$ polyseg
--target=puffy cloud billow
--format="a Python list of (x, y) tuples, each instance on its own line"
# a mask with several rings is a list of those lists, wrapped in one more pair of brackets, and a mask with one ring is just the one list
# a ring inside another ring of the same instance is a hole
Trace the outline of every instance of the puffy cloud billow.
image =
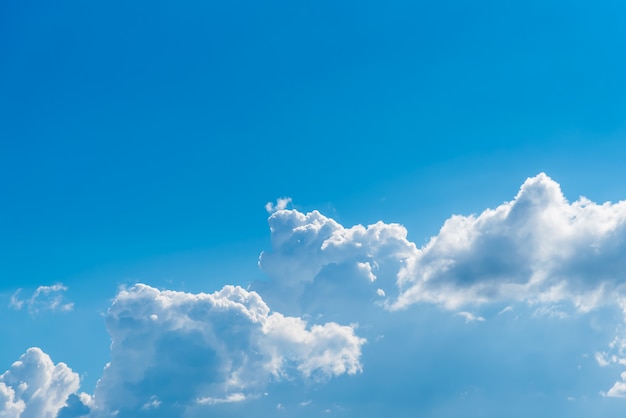
[(69, 397), (78, 390), (80, 382), (78, 374), (73, 372), (65, 363), (54, 364), (49, 356), (38, 348), (29, 348), (10, 368), (0, 376), (0, 418), (55, 418), (61, 409), (65, 407)]
[[(247, 416), (251, 411), (312, 417), (327, 411), (346, 417), (385, 413), (390, 404), (397, 405), (396, 416), (438, 416), (467, 410), (482, 392), (524, 406), (532, 404), (507, 384), (514, 379), (532, 398), (538, 391), (571, 398), (560, 390), (562, 386), (584, 398), (590, 390), (611, 397), (626, 397), (626, 375), (617, 371), (604, 387), (595, 387), (595, 382), (606, 382), (605, 371), (626, 366), (626, 346), (619, 323), (626, 308), (626, 202), (596, 204), (583, 197), (569, 203), (557, 183), (542, 173), (525, 181), (514, 199), (476, 215), (453, 215), (427, 244), (420, 247), (409, 241), (403, 225), (382, 223), (346, 227), (316, 211), (305, 213), (288, 209), (288, 197), (268, 205), (272, 247), (260, 255), (259, 266), (268, 276), (266, 281), (252, 283), (251, 290), (229, 285), (217, 292), (196, 294), (158, 289), (142, 284), (119, 290), (105, 318), (111, 341), (111, 357), (92, 396), (78, 393), (79, 379), (63, 362), (56, 365), (40, 349), (29, 349), (0, 379), (0, 417), (164, 417)], [(546, 387), (534, 385), (534, 375), (555, 367)], [(593, 382), (574, 375), (591, 363), (597, 371)], [(513, 416), (503, 405), (493, 406), (485, 416)], [(581, 334), (603, 339), (573, 346), (562, 341), (580, 341)], [(433, 388), (456, 391), (447, 398), (431, 397)], [(341, 375), (357, 375), (349, 386), (342, 384)], [(519, 416), (537, 415), (533, 409), (519, 410)], [(562, 411), (568, 407), (555, 401), (552, 411)], [(615, 336), (607, 351), (597, 348)], [(413, 403), (414, 396), (421, 396), (422, 410)], [(14, 308), (27, 303), (14, 296)], [(295, 389), (318, 384), (314, 390)], [(365, 401), (359, 393), (373, 394)]]
[(597, 204), (583, 197), (572, 203), (568, 202), (557, 183), (543, 173), (535, 177), (527, 179), (514, 199), (493, 209), (488, 209), (476, 216), (454, 216), (447, 220), (437, 235), (413, 257), (407, 258), (407, 265), (398, 272), (399, 298), (389, 305), (395, 309), (423, 301), (437, 303), (451, 309), (466, 305), (505, 300), (514, 300), (541, 303), (571, 302), (578, 310), (586, 311), (607, 303), (621, 303), (626, 293), (626, 202)]
[(379, 222), (366, 227), (359, 225), (347, 228), (316, 211), (304, 214), (296, 210), (280, 210), (271, 215), (269, 219), (272, 249), (261, 253), (258, 266), (272, 279), (268, 282), (256, 282), (253, 286), (267, 298), (273, 306), (285, 311), (297, 314), (328, 315), (346, 319), (346, 315), (341, 315), (341, 311), (350, 313), (347, 318), (354, 321), (359, 320), (354, 314), (370, 308), (372, 304), (381, 304), (385, 299), (397, 295), (397, 274), (406, 266), (406, 260), (417, 257), (419, 252), (414, 243), (407, 240), (407, 231), (402, 225)]
[(361, 370), (361, 347), (365, 341), (357, 336), (353, 328), (332, 323), (309, 326), (304, 320), (272, 312), (259, 295), (239, 287), (227, 286), (220, 291), (210, 294), (195, 294), (171, 291), (161, 291), (140, 283), (118, 294), (108, 312), (107, 327), (112, 339), (111, 360), (96, 388), (94, 399), (96, 416), (135, 416), (142, 412), (150, 416), (180, 416), (185, 409), (201, 404), (210, 406), (216, 404), (238, 402), (260, 395), (269, 382), (286, 379), (324, 380), (343, 374), (355, 374)]
[[(533, 308), (536, 315), (564, 318), (569, 310), (584, 313), (605, 306), (626, 308), (626, 201), (599, 204), (582, 197), (571, 203), (565, 198), (558, 183), (542, 173), (526, 180), (512, 200), (476, 215), (450, 217), (436, 236), (420, 249), (408, 239), (404, 226), (379, 222), (374, 225), (345, 227), (315, 211), (305, 214), (292, 210), (277, 211), (269, 217), (272, 242), (271, 250), (261, 253), (258, 266), (270, 276), (270, 282), (255, 284), (263, 296), (270, 301), (297, 301), (284, 309), (307, 314), (335, 314), (342, 311), (358, 320), (352, 307), (375, 309), (382, 306), (395, 315), (415, 304), (432, 304), (455, 311), (469, 322), (484, 321), (485, 317), (466, 311), (492, 304), (501, 307), (520, 302)], [(620, 380), (607, 394), (611, 396), (625, 396), (624, 383)]]
[(393, 311), (420, 302), (434, 303), (453, 310), (469, 305), (478, 305), (489, 302), (518, 301), (548, 304), (566, 300), (582, 311), (587, 311), (602, 304), (621, 303), (626, 291), (626, 202), (597, 204), (583, 197), (572, 203), (568, 202), (557, 183), (543, 173), (526, 180), (513, 200), (474, 216), (455, 215), (447, 220), (437, 235), (421, 248), (407, 240), (407, 231), (402, 225), (379, 222), (366, 227), (359, 225), (346, 228), (316, 211), (304, 214), (294, 210), (276, 211), (269, 219), (273, 248), (261, 254), (259, 265), (272, 279), (269, 284), (258, 284), (259, 289), (279, 295), (276, 299), (297, 300), (299, 305), (316, 296), (317, 288), (331, 287), (349, 298), (364, 296), (375, 302), (385, 295), (385, 306)]
[(154, 417), (205, 416), (207, 408), (222, 404), (235, 403), (260, 397), (267, 385), (287, 381), (324, 382), (336, 376), (358, 374), (361, 370), (361, 348), (366, 340), (356, 335), (354, 327), (333, 323), (309, 324), (302, 319), (273, 312), (257, 293), (235, 286), (228, 286), (212, 294), (195, 294), (157, 289), (143, 284), (139, 284), (118, 293), (107, 313), (106, 325), (111, 337), (111, 359), (97, 385), (93, 398), (83, 393), (77, 394), (80, 378), (63, 363), (54, 365), (49, 357), (38, 348), (31, 348), (6, 372), (0, 376), (0, 417), (5, 418), (125, 417), (148, 416)]

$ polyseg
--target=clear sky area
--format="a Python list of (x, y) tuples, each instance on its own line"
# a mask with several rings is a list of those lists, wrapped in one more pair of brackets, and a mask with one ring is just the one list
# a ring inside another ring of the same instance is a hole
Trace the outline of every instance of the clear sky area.
[(0, 418), (131, 417), (405, 417), (616, 417), (626, 409), (626, 30), (626, 3), (614, 1), (267, 1), (4, 1), (0, 2)]

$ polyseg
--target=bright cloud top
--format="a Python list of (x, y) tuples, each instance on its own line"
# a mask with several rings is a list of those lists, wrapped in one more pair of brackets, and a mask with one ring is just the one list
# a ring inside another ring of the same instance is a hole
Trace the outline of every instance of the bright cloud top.
[(505, 300), (550, 303), (567, 300), (583, 312), (607, 303), (621, 303), (625, 295), (626, 266), (626, 202), (597, 204), (583, 197), (571, 204), (565, 199), (558, 184), (543, 173), (535, 177), (527, 179), (514, 199), (493, 209), (488, 209), (477, 216), (454, 216), (447, 220), (437, 235), (414, 256), (406, 259), (407, 265), (398, 272), (398, 283), (401, 293), (399, 298), (391, 304), (391, 308), (402, 308), (412, 303), (423, 301), (437, 303), (451, 309), (466, 305)]
[(134, 416), (137, 410), (158, 409), (165, 415), (173, 413), (181, 406), (238, 402), (257, 395), (268, 382), (300, 377), (306, 379), (323, 380), (346, 373), (354, 374), (360, 371), (361, 346), (366, 341), (356, 336), (353, 327), (329, 323), (309, 326), (300, 318), (284, 316), (271, 310), (258, 294), (231, 285), (214, 294), (194, 294), (171, 291), (161, 291), (140, 283), (118, 294), (108, 312), (107, 327), (112, 338), (111, 359), (95, 391), (95, 410), (104, 416), (115, 413), (119, 416)]
[[(417, 257), (418, 251), (414, 243), (408, 241), (406, 228), (398, 224), (386, 224), (381, 222), (365, 227), (359, 224), (348, 229), (317, 211), (304, 214), (296, 210), (282, 210), (270, 215), (269, 222), (271, 232), (272, 250), (261, 253), (258, 266), (273, 279), (268, 283), (255, 283), (260, 292), (271, 301), (272, 306), (277, 306), (282, 310), (293, 313), (322, 314), (338, 313), (339, 307), (354, 313), (369, 308), (372, 302), (383, 302), (385, 296), (390, 297), (397, 293), (395, 283), (398, 272), (404, 268), (407, 259)], [(354, 316), (349, 320), (359, 320)]]
[[(557, 183), (542, 173), (525, 181), (516, 197), (511, 201), (477, 215), (464, 216), (456, 215), (447, 220), (436, 237), (421, 249), (407, 239), (407, 231), (402, 225), (378, 223), (365, 227), (361, 225), (346, 228), (316, 211), (304, 214), (294, 210), (276, 211), (269, 220), (272, 237), (272, 250), (261, 254), (259, 265), (273, 280), (274, 292), (293, 295), (300, 303), (315, 298), (315, 290), (321, 282), (352, 297), (359, 293), (373, 301), (386, 296), (385, 305), (393, 311), (420, 302), (436, 303), (454, 311), (464, 306), (503, 301), (519, 301), (549, 304), (566, 300), (583, 312), (602, 304), (621, 303), (626, 294), (626, 202), (597, 204), (583, 198), (569, 204)], [(361, 277), (356, 281), (348, 277)]]
[[(626, 311), (626, 201), (598, 204), (582, 197), (571, 203), (565, 198), (558, 183), (542, 173), (526, 180), (512, 200), (476, 215), (455, 215), (447, 220), (437, 235), (421, 248), (407, 240), (407, 231), (402, 225), (379, 222), (368, 226), (357, 225), (347, 228), (315, 211), (304, 214), (295, 210), (276, 211), (269, 218), (272, 242), (272, 249), (261, 254), (258, 266), (271, 277), (271, 282), (256, 284), (264, 297), (291, 312), (337, 316), (337, 311), (344, 311), (355, 320), (354, 313), (383, 306), (392, 311), (403, 310), (415, 303), (431, 303), (456, 312), (468, 322), (485, 321), (484, 317), (468, 312), (466, 308), (491, 303), (507, 304), (500, 314), (512, 310), (511, 303), (520, 302), (535, 306), (535, 314), (564, 318), (567, 305), (579, 312), (586, 312), (602, 306), (617, 306)], [(626, 398), (626, 372), (605, 395)], [(610, 362), (624, 364), (626, 355), (620, 353)]]

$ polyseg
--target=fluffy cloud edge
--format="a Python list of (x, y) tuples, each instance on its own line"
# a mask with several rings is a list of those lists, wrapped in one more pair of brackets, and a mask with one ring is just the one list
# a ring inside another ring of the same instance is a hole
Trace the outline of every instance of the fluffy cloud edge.
[[(367, 341), (356, 335), (354, 327), (334, 323), (310, 324), (301, 318), (288, 316), (272, 311), (258, 294), (236, 286), (227, 286), (216, 292), (195, 294), (154, 288), (144, 284), (137, 284), (119, 292), (108, 311), (107, 326), (112, 339), (111, 362), (107, 365), (94, 393), (94, 412), (98, 417), (116, 413), (120, 416), (132, 416), (132, 411), (140, 408), (165, 410), (175, 408), (175, 404), (191, 407), (195, 404), (207, 406), (239, 402), (258, 397), (268, 383), (286, 380), (302, 379), (321, 382), (345, 374), (349, 375), (361, 372), (361, 347)], [(184, 384), (186, 388), (177, 400), (171, 397)]]
[(269, 218), (272, 248), (261, 253), (258, 266), (271, 278), (274, 287), (266, 290), (269, 296), (274, 292), (281, 295), (277, 299), (303, 300), (309, 297), (318, 282), (327, 277), (334, 266), (350, 267), (354, 276), (360, 275), (365, 280), (342, 287), (340, 279), (331, 280), (337, 292), (353, 292), (357, 287), (367, 293), (367, 299), (383, 303), (388, 310), (402, 310), (417, 302), (435, 304), (452, 311), (495, 302), (504, 303), (524, 302), (533, 305), (550, 305), (566, 302), (582, 313), (607, 304), (626, 306), (626, 211), (626, 201), (598, 204), (582, 197), (571, 203), (564, 197), (559, 184), (543, 173), (525, 180), (514, 199), (475, 215), (454, 215), (445, 222), (438, 234), (420, 248), (407, 239), (407, 231), (402, 225), (379, 222), (368, 226), (358, 225), (346, 227), (316, 211), (304, 213), (292, 209), (276, 210)]
[(47, 354), (37, 347), (31, 347), (0, 376), (0, 416), (11, 418), (29, 417), (50, 418), (56, 418), (60, 410), (67, 406), (67, 401), (70, 396), (77, 393), (80, 385), (80, 379), (77, 373), (73, 372), (65, 363), (61, 362), (55, 364)]
[[(328, 314), (331, 301), (349, 314), (354, 311), (382, 307), (391, 312), (404, 311), (417, 304), (431, 304), (453, 312), (471, 322), (481, 322), (485, 318), (475, 312), (490, 306), (506, 306), (497, 312), (499, 316), (512, 310), (519, 302), (531, 308), (534, 316), (562, 319), (607, 307), (626, 311), (626, 201), (596, 203), (584, 197), (568, 202), (559, 184), (544, 173), (526, 179), (513, 199), (476, 214), (451, 216), (427, 243), (420, 247), (407, 239), (407, 232), (403, 225), (379, 222), (367, 226), (357, 225), (346, 227), (316, 211), (305, 213), (287, 209), (273, 212), (268, 220), (271, 233), (271, 249), (261, 252), (258, 265), (270, 278), (270, 284), (257, 283), (259, 291), (270, 301), (296, 301), (291, 305), (284, 305), (285, 311), (314, 316)], [(621, 397), (626, 394), (625, 378), (607, 392), (607, 396)], [(620, 365), (625, 356), (614, 356)]]
[[(364, 306), (384, 307), (390, 312), (404, 310), (416, 303), (434, 304), (457, 313), (468, 322), (482, 322), (485, 318), (464, 308), (494, 303), (524, 303), (535, 307), (538, 315), (561, 315), (559, 304), (567, 303), (578, 312), (584, 313), (605, 305), (626, 306), (626, 279), (620, 273), (626, 264), (622, 256), (626, 247), (626, 202), (596, 204), (582, 197), (572, 203), (568, 202), (557, 183), (542, 173), (526, 180), (513, 200), (476, 215), (456, 215), (448, 219), (437, 235), (421, 248), (407, 240), (407, 231), (402, 225), (379, 222), (366, 227), (359, 225), (347, 228), (315, 211), (305, 214), (287, 208), (288, 200), (271, 205), (270, 228), (272, 235), (272, 250), (261, 254), (259, 264), (277, 286), (268, 290), (287, 292), (297, 302), (313, 300), (316, 295), (338, 294), (365, 302)], [(259, 395), (263, 381), (300, 378), (318, 380), (361, 372), (360, 354), (364, 339), (357, 336), (353, 328), (330, 322), (311, 325), (299, 315), (272, 312), (259, 293), (230, 285), (212, 294), (195, 294), (155, 289), (141, 283), (118, 293), (107, 316), (107, 324), (113, 340), (111, 362), (107, 367), (92, 399), (87, 395), (79, 397), (97, 413), (132, 416), (131, 410), (164, 410), (172, 400), (152, 392), (132, 393), (130, 404), (111, 407), (109, 401), (121, 396), (117, 389), (132, 386), (169, 369), (152, 360), (176, 361), (164, 356), (174, 342), (189, 338), (195, 350), (209, 349), (227, 367), (218, 370), (219, 380), (206, 381), (197, 376), (197, 392), (192, 394), (196, 405), (215, 405), (241, 402)], [(0, 405), (18, 416), (33, 406), (23, 398), (19, 384), (0, 381)], [(20, 309), (30, 301), (67, 289), (63, 286), (38, 288), (32, 298), (21, 301), (16, 293), (11, 303)], [(604, 395), (610, 397), (626, 397), (625, 373)], [(220, 334), (230, 323), (238, 324), (239, 335)], [(154, 343), (166, 351), (153, 353), (141, 349), (147, 343)], [(70, 382), (67, 388), (64, 402), (79, 389)], [(142, 327), (149, 329), (135, 339), (127, 337)], [(595, 357), (601, 366), (608, 364), (607, 356)], [(353, 278), (344, 282), (335, 280), (338, 274)], [(243, 352), (254, 352), (254, 358), (246, 357)], [(202, 328), (203, 319), (213, 325)], [(498, 315), (511, 310), (508, 304)], [(258, 380), (250, 379), (252, 375), (263, 376)], [(588, 274), (599, 272), (592, 280)]]

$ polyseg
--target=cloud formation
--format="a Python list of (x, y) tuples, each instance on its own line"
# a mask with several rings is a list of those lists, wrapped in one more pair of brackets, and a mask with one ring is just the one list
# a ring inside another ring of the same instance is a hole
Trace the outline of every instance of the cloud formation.
[(40, 286), (35, 290), (30, 298), (26, 299), (20, 299), (19, 295), (23, 289), (19, 289), (11, 296), (10, 307), (17, 310), (20, 310), (25, 307), (29, 313), (34, 314), (44, 311), (58, 312), (57, 311), (65, 312), (73, 310), (74, 303), (66, 300), (64, 294), (67, 290), (67, 287), (60, 283), (49, 286)]
[(276, 205), (271, 202), (267, 202), (265, 206), (266, 211), (269, 213), (273, 213), (277, 211), (286, 209), (288, 205), (292, 202), (292, 198), (288, 197), (277, 198)]
[(399, 271), (404, 268), (407, 259), (418, 256), (418, 251), (414, 243), (408, 241), (406, 228), (398, 224), (386, 224), (381, 222), (365, 227), (359, 224), (348, 229), (317, 211), (304, 214), (296, 210), (282, 210), (272, 214), (268, 221), (270, 226), (272, 249), (261, 253), (259, 260), (259, 267), (272, 279), (268, 282), (258, 282), (253, 285), (271, 304), (286, 312), (295, 314), (330, 315), (341, 319), (358, 320), (356, 316), (341, 317), (339, 310), (354, 313), (369, 309), (373, 303), (379, 303), (397, 294), (396, 280)]
[[(379, 222), (374, 225), (345, 227), (315, 211), (304, 214), (294, 210), (276, 211), (269, 219), (273, 247), (260, 255), (259, 266), (270, 278), (269, 282), (254, 284), (264, 297), (287, 311), (315, 315), (333, 313), (330, 317), (340, 317), (338, 310), (359, 320), (354, 313), (383, 306), (389, 311), (396, 312), (417, 304), (432, 304), (456, 312), (468, 322), (483, 321), (484, 317), (470, 312), (493, 303), (501, 314), (512, 310), (511, 304), (522, 303), (530, 307), (534, 316), (564, 319), (572, 312), (584, 313), (609, 305), (626, 311), (626, 201), (599, 204), (582, 197), (572, 203), (566, 199), (558, 183), (542, 173), (526, 180), (512, 200), (476, 215), (454, 215), (445, 222), (437, 235), (421, 248), (407, 240), (407, 232), (402, 225)], [(626, 396), (626, 385), (620, 380), (607, 392), (608, 396)]]
[(615, 382), (615, 384), (606, 392), (605, 396), (612, 397), (626, 398), (626, 372), (621, 372), (621, 380)]
[(69, 396), (75, 393), (79, 387), (79, 376), (75, 373), (64, 363), (54, 364), (48, 355), (38, 348), (30, 348), (7, 371), (0, 376), (0, 417), (7, 418), (56, 418), (60, 410), (65, 406)]
[[(563, 399), (577, 399), (589, 392), (573, 375), (559, 374), (568, 368), (594, 363), (595, 345), (595, 340), (567, 348), (561, 341), (574, 341), (584, 334), (611, 338), (626, 306), (626, 202), (596, 204), (582, 197), (570, 204), (554, 181), (542, 173), (525, 181), (514, 199), (476, 215), (453, 215), (430, 241), (420, 248), (410, 241), (403, 225), (382, 223), (346, 227), (316, 211), (305, 213), (286, 209), (290, 199), (279, 199), (276, 205), (268, 204), (272, 248), (260, 254), (259, 265), (270, 280), (251, 284), (253, 291), (230, 285), (216, 292), (196, 294), (158, 289), (142, 284), (120, 290), (108, 311), (105, 322), (112, 341), (110, 359), (92, 397), (78, 393), (78, 377), (62, 363), (54, 366), (41, 350), (31, 349), (0, 378), (0, 417), (142, 417), (187, 417), (247, 415), (251, 411), (299, 411), (299, 417), (317, 416), (327, 409), (345, 416), (360, 416), (374, 408), (382, 413), (393, 402), (399, 416), (415, 416), (412, 392), (405, 388), (421, 386), (426, 411), (438, 403), (462, 412), (469, 405), (457, 394), (478, 393), (486, 387), (511, 400), (513, 395), (502, 390), (512, 376), (519, 376), (519, 387), (527, 393), (556, 393), (564, 387), (569, 391)], [(64, 285), (38, 287), (32, 297), (21, 301), (16, 293), (12, 301), (13, 308), (32, 311), (58, 310), (71, 305), (63, 300)], [(20, 379), (18, 363), (66, 368), (65, 378), (47, 386), (43, 379)], [(626, 347), (620, 334), (605, 352), (595, 353), (598, 371), (626, 365)], [(530, 378), (559, 362), (558, 372), (551, 370), (552, 385), (547, 389)], [(626, 397), (626, 373), (604, 393), (608, 397)], [(449, 398), (428, 401), (432, 387), (454, 394)], [(365, 369), (349, 388), (333, 377), (358, 374)], [(523, 339), (544, 342), (539, 357)], [(367, 404), (350, 393), (376, 393)], [(299, 390), (314, 382), (324, 382), (327, 389)], [(396, 385), (391, 388), (379, 381), (387, 372)], [(493, 407), (491, 416), (506, 416), (505, 409)], [(485, 376), (484, 365), (499, 364)], [(450, 356), (450, 350), (463, 351), (463, 356)], [(414, 379), (420, 375), (430, 376), (430, 381)], [(600, 390), (588, 383), (596, 395)]]
[(389, 305), (394, 310), (422, 301), (440, 304), (450, 309), (496, 301), (510, 300), (550, 304), (562, 301), (571, 302), (579, 311), (588, 311), (603, 304), (622, 304), (626, 288), (626, 202), (597, 204), (583, 197), (572, 203), (568, 202), (557, 183), (544, 174), (526, 180), (514, 200), (484, 211), (479, 215), (454, 216), (447, 220), (437, 235), (413, 257), (408, 258), (406, 267), (398, 271), (399, 298)]
[(421, 248), (407, 240), (407, 231), (402, 225), (379, 222), (366, 227), (358, 225), (347, 228), (315, 211), (305, 214), (292, 210), (276, 211), (269, 219), (273, 249), (260, 254), (259, 265), (271, 278), (271, 284), (259, 284), (259, 290), (281, 295), (275, 299), (297, 300), (300, 305), (315, 297), (318, 292), (350, 294), (351, 298), (362, 296), (371, 301), (384, 299), (387, 309), (396, 310), (421, 302), (437, 304), (451, 310), (493, 302), (518, 301), (534, 304), (552, 304), (565, 301), (581, 311), (587, 311), (604, 304), (623, 304), (626, 288), (626, 202), (597, 204), (583, 197), (570, 204), (557, 183), (542, 173), (526, 180), (513, 200), (476, 215), (455, 215), (447, 220), (437, 235)]
[(481, 322), (485, 321), (485, 318), (481, 316), (476, 315), (470, 312), (462, 311), (457, 313), (459, 314), (458, 315), (464, 318), (467, 323), (472, 322)]
[(228, 286), (212, 294), (195, 294), (171, 291), (162, 291), (143, 284), (138, 284), (130, 288), (119, 292), (107, 314), (107, 327), (112, 339), (111, 358), (96, 389), (94, 399), (96, 416), (135, 416), (143, 410), (151, 416), (180, 416), (186, 408), (202, 405), (240, 402), (259, 395), (268, 382), (293, 379), (324, 380), (343, 374), (354, 374), (361, 371), (361, 347), (365, 341), (357, 336), (353, 328), (332, 323), (308, 325), (304, 320), (272, 312), (259, 295), (239, 287)]

